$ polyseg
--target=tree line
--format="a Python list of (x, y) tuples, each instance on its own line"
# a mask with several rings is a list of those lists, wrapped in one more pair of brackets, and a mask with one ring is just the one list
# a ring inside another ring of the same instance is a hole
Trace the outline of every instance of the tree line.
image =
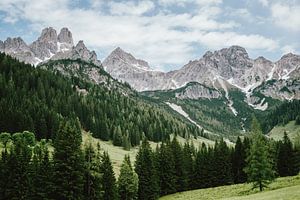
[(264, 189), (275, 177), (296, 175), (299, 171), (300, 155), (299, 137), (297, 145), (293, 145), (286, 133), (282, 141), (276, 142), (263, 136), (257, 121), (253, 124), (251, 137), (238, 138), (235, 147), (228, 146), (224, 140), (216, 141), (215, 146), (208, 146), (203, 143), (201, 147), (196, 148), (191, 141), (181, 145), (175, 137), (162, 143), (153, 150), (147, 140), (143, 140), (138, 152), (134, 166), (131, 165), (129, 156), (125, 157), (121, 167), (120, 174), (117, 180), (107, 151), (101, 153), (99, 144), (96, 149), (89, 143), (82, 147), (81, 126), (78, 120), (63, 120), (60, 124), (59, 129), (53, 141), (37, 141), (34, 134), (28, 131), (13, 134), (5, 133), (0, 134), (1, 147), (0, 172), (0, 199), (102, 199), (107, 200), (156, 199), (160, 196), (188, 190), (220, 186), (238, 183), (252, 182), (254, 188)]
[[(139, 145), (142, 140), (146, 137), (150, 140), (156, 142), (168, 139), (170, 134), (177, 134), (187, 138), (203, 134), (196, 126), (186, 123), (181, 119), (173, 116), (159, 107), (146, 102), (135, 93), (125, 95), (115, 87), (110, 87), (96, 84), (86, 81), (74, 76), (67, 77), (63, 75), (22, 63), (0, 52), (0, 132), (16, 132), (27, 130), (35, 133), (38, 140), (43, 139), (53, 139), (59, 128), (59, 122), (63, 119), (78, 117), (83, 129), (92, 132), (94, 137), (107, 141), (112, 140), (114, 145), (122, 146), (126, 149)], [(61, 63), (78, 62), (79, 65), (88, 65), (88, 63), (83, 63), (78, 61), (62, 60)], [(80, 93), (77, 89), (86, 90), (86, 94)], [(107, 84), (114, 84), (114, 81), (108, 81)], [(104, 72), (100, 68), (99, 73)]]
[[(107, 152), (100, 153), (100, 146), (98, 145), (96, 149), (89, 143), (81, 149), (81, 135), (79, 122), (75, 120), (62, 122), (57, 133), (55, 138), (52, 143), (45, 140), (37, 141), (34, 134), (28, 131), (13, 134), (5, 133), (1, 133), (0, 136), (2, 146), (0, 164), (0, 199), (12, 199), (10, 200), (29, 199), (86, 199), (91, 200), (102, 199), (106, 200), (115, 199), (136, 199), (138, 183), (138, 178), (131, 165), (130, 158), (126, 156), (121, 167), (121, 171), (118, 180), (116, 180), (111, 161)], [(48, 146), (53, 146), (53, 149)]]

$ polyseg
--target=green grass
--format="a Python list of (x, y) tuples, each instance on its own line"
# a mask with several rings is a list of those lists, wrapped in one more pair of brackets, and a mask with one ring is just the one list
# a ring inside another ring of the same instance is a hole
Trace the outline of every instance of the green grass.
[(282, 125), (276, 126), (270, 131), (268, 135), (275, 140), (282, 140), (283, 136), (284, 136), (284, 132), (286, 132), (291, 140), (294, 140), (298, 133), (299, 135), (300, 133), (300, 125), (295, 125), (295, 121), (290, 121), (289, 123), (283, 126)]
[[(82, 148), (87, 144), (90, 142), (95, 149), (97, 148), (97, 145), (99, 142), (101, 151), (102, 152), (106, 151), (109, 154), (116, 176), (118, 176), (120, 171), (121, 165), (125, 156), (125, 155), (129, 155), (133, 165), (134, 165), (135, 160), (139, 147), (135, 147), (133, 148), (129, 151), (123, 149), (122, 147), (114, 146), (111, 141), (103, 141), (99, 139), (93, 137), (90, 133), (83, 130), (82, 131)], [(201, 147), (203, 141), (206, 145), (211, 146), (213, 146), (215, 142), (205, 138), (199, 137), (196, 139), (193, 138), (189, 139), (189, 142), (192, 142), (196, 148)], [(49, 143), (48, 142), (49, 153), (50, 151), (50, 155), (51, 157), (54, 151), (54, 150), (53, 146)], [(183, 145), (187, 140), (179, 136), (178, 135), (177, 140)], [(151, 142), (151, 140), (149, 143), (154, 151), (159, 143)], [(0, 141), (0, 157), (3, 150), (3, 145)], [(171, 134), (171, 138), (172, 140), (172, 136)], [(9, 143), (8, 146), (10, 145)]]
[[(99, 139), (93, 137), (90, 133), (83, 131), (82, 130), (82, 135), (83, 145), (89, 143), (89, 141), (96, 150), (98, 142), (99, 144), (102, 152), (104, 151), (108, 152), (109, 155), (112, 162), (115, 174), (118, 176), (120, 171), (121, 165), (123, 161), (125, 155), (129, 155), (133, 165), (138, 151), (138, 147), (131, 148), (131, 150), (129, 151), (125, 150), (121, 147), (114, 146), (111, 141), (103, 141)], [(198, 137), (197, 139), (191, 138), (189, 141), (193, 143), (196, 148), (201, 147), (203, 141), (206, 145), (210, 146), (214, 146), (214, 141), (206, 139), (207, 138)], [(184, 144), (187, 140), (183, 138), (178, 136), (177, 139), (183, 146)], [(159, 143), (151, 142), (149, 142), (153, 150), (154, 149), (155, 151), (155, 149)], [(172, 135), (171, 138), (172, 140)]]
[(251, 190), (251, 184), (239, 184), (227, 186), (216, 187), (214, 188), (202, 189), (190, 191), (178, 193), (166, 196), (159, 198), (162, 200), (195, 200), (193, 199), (202, 200), (219, 200), (217, 199), (235, 200), (239, 199), (244, 200), (253, 199), (257, 200), (261, 199), (265, 200), (266, 199), (297, 200), (300, 199), (300, 175), (297, 176), (281, 178), (276, 179), (265, 191), (261, 192), (257, 190)]

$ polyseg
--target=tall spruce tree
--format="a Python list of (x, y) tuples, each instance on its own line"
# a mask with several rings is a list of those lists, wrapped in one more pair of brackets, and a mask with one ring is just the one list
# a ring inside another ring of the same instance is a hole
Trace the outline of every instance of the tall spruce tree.
[(185, 171), (186, 169), (187, 180), (188, 184), (186, 188), (183, 189), (185, 190), (189, 190), (193, 188), (193, 178), (194, 180), (193, 174), (195, 165), (194, 160), (195, 149), (194, 148), (193, 143), (186, 142), (183, 148), (183, 155), (184, 160), (183, 162)]
[(159, 155), (157, 155), (158, 163), (158, 172), (159, 178), (160, 192), (161, 196), (168, 194), (170, 194), (176, 192), (175, 181), (175, 167), (174, 158), (172, 152), (170, 148), (170, 145), (165, 145), (163, 142), (160, 147), (156, 153)]
[(217, 185), (227, 185), (232, 183), (233, 182), (232, 173), (231, 157), (231, 153), (229, 148), (226, 143), (222, 138), (219, 142), (216, 142), (214, 150), (214, 162), (215, 176), (217, 180)]
[(173, 155), (175, 166), (175, 185), (176, 191), (183, 191), (185, 187), (186, 188), (188, 184), (187, 180), (188, 180), (187, 174), (184, 168), (184, 161), (182, 148), (177, 139), (175, 135), (171, 143), (171, 148)]
[(7, 164), (9, 169), (7, 186), (6, 187), (6, 198), (14, 200), (20, 199), (20, 200), (24, 199), (24, 200), (29, 198), (31, 188), (29, 188), (30, 184), (30, 162), (32, 155), (32, 144), (28, 142), (27, 137), (22, 133), (15, 133), (13, 136), (13, 145), (10, 150), (10, 154), (9, 159)]
[(53, 191), (53, 186), (52, 182), (53, 178), (53, 169), (52, 164), (49, 159), (49, 153), (47, 145), (45, 140), (43, 140), (36, 144), (34, 148), (34, 153), (31, 164), (31, 188), (29, 198), (33, 200), (46, 199), (44, 200), (51, 199), (51, 195)]
[(143, 141), (141, 146), (136, 157), (135, 168), (135, 170), (138, 175), (139, 180), (138, 193), (138, 199), (141, 200), (154, 200), (158, 198), (159, 194), (159, 186), (157, 172), (155, 166), (155, 158), (149, 143), (146, 139)]
[(102, 176), (102, 183), (104, 192), (103, 195), (103, 199), (106, 200), (116, 200), (118, 197), (116, 182), (116, 180), (112, 165), (110, 158), (107, 152), (104, 152), (102, 156), (101, 170)]
[(267, 149), (268, 149), (266, 142), (266, 140), (262, 134), (262, 132), (259, 123), (255, 117), (253, 117), (251, 131), (252, 129), (252, 143), (250, 147), (250, 150), (249, 155), (247, 158), (247, 165), (245, 168), (245, 172), (247, 173), (248, 181), (253, 183), (253, 189), (258, 187), (261, 192), (274, 178), (275, 176), (275, 173), (270, 162), (268, 153)]
[(91, 143), (89, 142), (85, 147), (84, 153), (85, 163), (84, 184), (84, 198), (87, 200), (99, 200), (103, 198), (102, 173), (101, 172), (100, 166), (101, 168), (101, 161), (99, 148), (96, 153)]
[(129, 156), (125, 156), (124, 160), (121, 167), (120, 174), (118, 180), (118, 186), (119, 198), (123, 200), (133, 200), (137, 199), (138, 185), (138, 177), (137, 175), (132, 168)]
[(278, 160), (277, 164), (278, 172), (280, 176), (289, 176), (294, 175), (295, 171), (294, 169), (295, 167), (295, 160), (293, 156), (293, 147), (292, 143), (289, 138), (286, 132), (284, 132), (283, 141), (279, 142), (278, 156)]
[(55, 186), (54, 191), (54, 198), (59, 199), (72, 199), (76, 200), (82, 199), (83, 189), (84, 164), (84, 160), (82, 151), (80, 147), (82, 139), (80, 129), (77, 121), (63, 121), (60, 126), (60, 127), (53, 144), (54, 148), (53, 163), (54, 161), (54, 182)]
[(232, 160), (232, 167), (233, 177), (234, 183), (243, 183), (247, 181), (247, 177), (246, 174), (243, 169), (245, 168), (246, 164), (246, 150), (244, 145), (240, 138), (238, 136), (235, 147), (233, 151)]

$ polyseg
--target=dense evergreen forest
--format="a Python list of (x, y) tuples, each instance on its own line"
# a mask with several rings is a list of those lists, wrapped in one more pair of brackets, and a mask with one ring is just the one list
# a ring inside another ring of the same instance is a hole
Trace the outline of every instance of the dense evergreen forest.
[(190, 141), (181, 146), (175, 137), (172, 141), (164, 142), (154, 150), (150, 146), (148, 141), (144, 139), (137, 155), (134, 168), (131, 164), (129, 156), (125, 156), (118, 179), (115, 177), (109, 155), (105, 152), (101, 154), (99, 144), (96, 150), (88, 143), (81, 147), (81, 139), (80, 124), (78, 120), (62, 120), (52, 142), (44, 140), (37, 141), (34, 134), (28, 131), (11, 134), (7, 133), (0, 133), (0, 143), (2, 147), (0, 163), (0, 199), (99, 199), (112, 200), (123, 199), (128, 200), (132, 199), (151, 200), (167, 194), (194, 189), (205, 188), (244, 182), (249, 181), (254, 182), (254, 186), (262, 189), (277, 176), (289, 176), (298, 174), (300, 167), (300, 137), (297, 145), (293, 145), (285, 133), (282, 141), (276, 142), (263, 137), (259, 128), (254, 128), (254, 133), (243, 139), (238, 138), (235, 147), (229, 147), (223, 140), (217, 141), (214, 146), (207, 146), (203, 143), (202, 147), (196, 148)]
[[(136, 95), (125, 95), (119, 92), (117, 88), (112, 89), (107, 87), (101, 86), (73, 77), (68, 77), (22, 63), (4, 54), (0, 54), (0, 132), (16, 132), (27, 130), (35, 133), (38, 140), (54, 138), (59, 126), (59, 121), (65, 118), (73, 119), (78, 118), (83, 129), (92, 132), (94, 137), (104, 140), (113, 140), (113, 144), (128, 149), (132, 146), (139, 145), (141, 140), (145, 137), (153, 141), (161, 141), (169, 138), (169, 134), (177, 134), (184, 137), (200, 135), (201, 131), (195, 125), (190, 125), (175, 117), (154, 105), (150, 105), (141, 99)], [(87, 91), (85, 93), (79, 92), (78, 89)], [(71, 62), (69, 59), (64, 62)]]
[(262, 126), (264, 133), (266, 133), (270, 131), (274, 126), (279, 125), (284, 125), (288, 123), (288, 122), (292, 120), (296, 120), (296, 124), (300, 125), (300, 100), (291, 100), (293, 101), (288, 101), (284, 102), (278, 106), (277, 107), (277, 108), (271, 111), (263, 120)]
[[(4, 54), (0, 54), (0, 149), (1, 153), (0, 162), (0, 199), (77, 199), (132, 200), (130, 199), (151, 200), (164, 195), (187, 190), (212, 187), (237, 183), (251, 182), (261, 190), (277, 176), (289, 176), (299, 173), (300, 165), (300, 139), (293, 145), (286, 133), (282, 141), (276, 142), (263, 136), (259, 123), (254, 120), (249, 137), (237, 138), (235, 147), (227, 145), (222, 139), (217, 141), (214, 146), (208, 146), (204, 144), (200, 147), (195, 148), (193, 143), (187, 142), (182, 146), (176, 139), (176, 134), (184, 137), (200, 135), (201, 131), (194, 126), (187, 124), (161, 109), (140, 99), (137, 94), (123, 95), (120, 91), (91, 83), (74, 77), (68, 78), (58, 73), (54, 73), (22, 63)], [(110, 158), (107, 152), (101, 152), (99, 144), (96, 149), (89, 143), (82, 145), (81, 129), (92, 131), (94, 137), (104, 140), (112, 140), (114, 144), (128, 149), (132, 146), (138, 145), (142, 142), (133, 167), (128, 156), (124, 158), (119, 177), (115, 176)], [(262, 125), (264, 129), (269, 124), (285, 123), (282, 119), (298, 119), (299, 101), (294, 101), (282, 105), (271, 116), (285, 114), (284, 118), (272, 117)], [(154, 150), (150, 147), (148, 140), (163, 142)], [(174, 140), (170, 141), (169, 134), (175, 134)], [(79, 92), (77, 88), (84, 89), (86, 93)]]

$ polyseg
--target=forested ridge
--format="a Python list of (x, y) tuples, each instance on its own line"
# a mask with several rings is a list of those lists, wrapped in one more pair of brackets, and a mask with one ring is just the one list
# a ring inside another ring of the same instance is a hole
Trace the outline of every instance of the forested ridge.
[[(22, 63), (4, 54), (0, 54), (0, 132), (16, 132), (26, 130), (35, 132), (37, 139), (48, 138), (53, 138), (58, 129), (59, 121), (64, 118), (70, 118), (74, 119), (78, 117), (82, 127), (84, 129), (92, 132), (94, 137), (104, 140), (113, 140), (113, 144), (127, 148), (138, 145), (145, 136), (150, 140), (155, 141), (165, 140), (171, 134), (177, 134), (184, 137), (201, 134), (201, 130), (178, 119), (154, 105), (150, 105), (134, 95), (124, 95), (115, 88), (109, 88), (100, 86), (80, 79), (76, 77), (70, 77), (64, 76), (58, 73), (54, 73)], [(86, 94), (80, 93), (77, 88), (86, 90)], [(65, 62), (72, 62), (68, 60)]]
[[(254, 118), (249, 136), (237, 139), (235, 147), (227, 145), (223, 139), (217, 140), (214, 146), (203, 145), (196, 148), (189, 140), (182, 146), (177, 140), (176, 134), (185, 137), (202, 134), (200, 130), (181, 121), (158, 107), (146, 103), (134, 95), (124, 95), (116, 89), (99, 86), (74, 77), (69, 77), (54, 73), (22, 63), (4, 54), (0, 54), (0, 149), (1, 153), (0, 166), (0, 199), (74, 199), (135, 200), (151, 200), (167, 194), (194, 189), (205, 188), (244, 182), (248, 181), (253, 183), (253, 187), (262, 190), (277, 176), (291, 176), (299, 173), (300, 161), (300, 137), (296, 138), (295, 145), (291, 142), (287, 135), (279, 142), (264, 137), (258, 121)], [(133, 167), (128, 156), (124, 158), (119, 177), (115, 176), (108, 152), (100, 152), (100, 146), (94, 147), (89, 143), (82, 145), (81, 129), (92, 131), (94, 137), (104, 140), (112, 140), (113, 144), (129, 149), (133, 146), (141, 144)], [(157, 141), (163, 141), (155, 150), (150, 147), (148, 140)], [(175, 134), (174, 140), (170, 140), (169, 134)], [(79, 92), (77, 88), (84, 89), (86, 93)]]
[[(121, 169), (119, 177), (115, 177), (108, 152), (101, 153), (99, 144), (95, 149), (89, 142), (81, 146), (81, 139), (80, 124), (78, 120), (61, 120), (58, 131), (52, 142), (44, 140), (37, 141), (33, 133), (26, 131), (12, 134), (0, 133), (1, 156), (0, 163), (0, 199), (93, 199), (116, 200), (120, 199), (131, 200), (137, 199), (144, 200), (153, 200), (165, 195), (188, 190), (213, 187), (238, 183), (253, 182), (253, 187), (263, 189), (277, 176), (291, 176), (299, 173), (300, 165), (300, 138), (297, 138), (297, 143), (293, 145), (286, 133), (282, 141), (277, 142), (268, 139), (262, 135), (259, 127), (253, 129), (251, 136), (243, 139), (238, 138), (235, 147), (228, 146), (223, 140), (217, 141), (214, 146), (207, 146), (203, 143), (201, 147), (195, 148), (193, 143), (187, 142), (183, 145), (178, 142), (176, 137), (163, 143), (154, 150), (150, 146), (148, 141), (144, 139), (139, 149), (134, 166), (132, 166), (129, 157), (125, 156)], [(50, 152), (49, 145), (55, 147)]]
[(265, 116), (263, 120), (262, 127), (264, 132), (267, 133), (275, 126), (278, 125), (284, 125), (288, 123), (289, 121), (296, 120), (296, 124), (300, 126), (300, 100), (293, 100), (291, 101), (286, 101), (281, 104), (274, 109), (275, 110), (270, 111), (266, 117)]

